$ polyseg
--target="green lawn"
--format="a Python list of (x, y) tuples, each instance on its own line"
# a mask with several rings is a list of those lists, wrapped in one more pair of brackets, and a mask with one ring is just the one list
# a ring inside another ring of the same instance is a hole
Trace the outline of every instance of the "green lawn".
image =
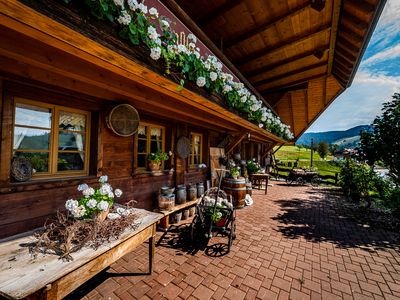
[[(275, 158), (281, 162), (280, 167), (286, 167), (291, 170), (291, 165), (292, 167), (297, 160), (298, 162), (298, 166), (305, 168), (310, 167), (311, 161), (311, 150), (294, 146), (282, 146), (275, 154)], [(330, 175), (334, 176), (336, 172), (340, 172), (340, 169), (333, 160), (333, 155), (328, 155), (325, 160), (321, 159), (318, 153), (314, 151), (313, 156), (313, 167), (316, 167), (319, 174), (324, 175)]]

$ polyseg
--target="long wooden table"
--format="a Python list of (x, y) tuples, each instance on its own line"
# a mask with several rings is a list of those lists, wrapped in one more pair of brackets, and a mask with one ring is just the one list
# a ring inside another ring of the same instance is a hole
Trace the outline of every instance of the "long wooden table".
[(50, 299), (61, 299), (101, 271), (149, 239), (149, 272), (151, 274), (154, 257), (156, 224), (164, 215), (140, 209), (134, 211), (139, 214), (138, 227), (134, 230), (126, 229), (119, 239), (103, 245), (96, 250), (89, 248), (84, 248), (75, 253), (71, 254), (73, 260), (69, 262), (65, 262), (59, 259), (58, 256), (49, 254), (44, 255), (40, 254), (34, 259), (29, 252), (27, 245), (36, 241), (32, 235), (20, 238), (13, 239), (0, 243), (0, 295), (9, 299), (20, 299), (28, 296), (34, 294), (41, 298)]

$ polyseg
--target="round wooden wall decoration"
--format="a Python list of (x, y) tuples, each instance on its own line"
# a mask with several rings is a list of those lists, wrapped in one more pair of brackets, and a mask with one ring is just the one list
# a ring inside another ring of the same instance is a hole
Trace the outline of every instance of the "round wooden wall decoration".
[(190, 140), (187, 137), (183, 136), (179, 138), (177, 144), (177, 153), (181, 158), (186, 159), (190, 154), (191, 148), (190, 144)]
[(29, 160), (23, 157), (17, 157), (19, 158), (14, 158), (14, 159), (11, 166), (11, 174), (14, 179), (21, 182), (27, 181), (31, 179), (33, 171), (31, 163)]
[(140, 119), (137, 110), (132, 106), (128, 104), (120, 104), (113, 108), (110, 112), (107, 118), (107, 124), (110, 129), (116, 134), (120, 136), (127, 137), (132, 135), (136, 133), (138, 129)]

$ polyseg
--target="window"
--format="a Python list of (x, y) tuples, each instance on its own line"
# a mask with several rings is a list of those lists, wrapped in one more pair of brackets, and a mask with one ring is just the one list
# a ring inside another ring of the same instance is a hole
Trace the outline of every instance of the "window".
[(58, 175), (62, 176), (67, 175), (88, 175), (88, 158), (90, 113), (78, 110), (20, 99), (16, 99), (14, 119), (13, 152), (13, 157), (24, 157), (29, 159), (35, 171), (34, 177), (42, 177)]
[[(140, 123), (138, 130), (138, 138), (137, 161), (137, 168), (142, 170), (147, 168), (148, 162), (148, 155), (151, 153), (155, 153), (160, 150), (164, 152), (165, 131), (165, 127), (152, 124), (144, 123)], [(164, 168), (164, 162), (162, 162), (162, 168)]]
[(196, 166), (202, 163), (202, 134), (195, 133), (191, 133), (190, 135), (191, 147), (191, 151), (189, 159), (190, 159), (189, 164), (191, 166)]

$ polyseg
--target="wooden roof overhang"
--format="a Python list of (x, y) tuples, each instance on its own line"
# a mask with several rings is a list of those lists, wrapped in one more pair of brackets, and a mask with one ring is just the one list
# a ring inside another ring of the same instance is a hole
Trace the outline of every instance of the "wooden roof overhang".
[(261, 0), (224, 0), (208, 1), (206, 6), (202, 0), (162, 0), (194, 33), (203, 39), (209, 48), (213, 50), (226, 65), (232, 64), (246, 79), (264, 99), (264, 101), (276, 111), (284, 123), (291, 125), (296, 139), (306, 130), (329, 105), (332, 101), (350, 85), (386, 0)]
[(131, 103), (141, 112), (172, 120), (181, 121), (206, 128), (228, 132), (232, 134), (248, 132), (258, 141), (266, 141), (274, 143), (285, 143), (282, 139), (250, 122), (233, 112), (209, 100), (200, 94), (187, 89), (179, 90), (177, 83), (166, 78), (139, 61), (103, 45), (84, 35), (42, 14), (15, 0), (0, 1), (0, 75), (20, 81), (28, 78), (27, 83), (39, 82), (50, 87), (56, 87), (68, 94), (72, 91), (77, 91), (93, 100), (93, 106), (100, 99)]

